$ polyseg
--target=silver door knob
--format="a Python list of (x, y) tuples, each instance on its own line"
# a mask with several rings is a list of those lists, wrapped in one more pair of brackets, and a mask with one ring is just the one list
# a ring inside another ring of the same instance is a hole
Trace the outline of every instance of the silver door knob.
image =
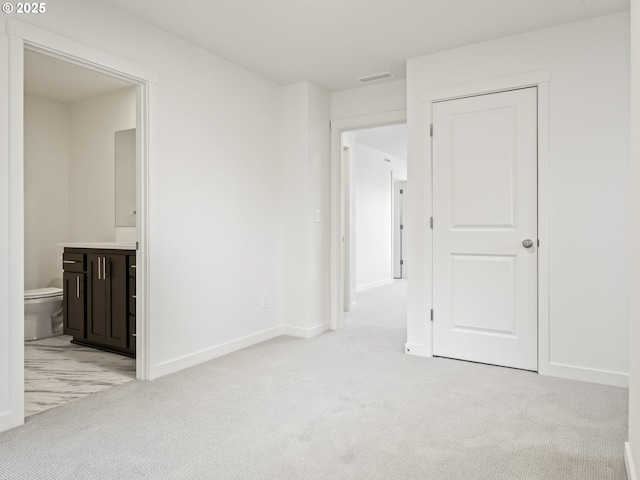
[(530, 239), (526, 239), (522, 241), (522, 245), (526, 248), (531, 248), (533, 245), (533, 241)]

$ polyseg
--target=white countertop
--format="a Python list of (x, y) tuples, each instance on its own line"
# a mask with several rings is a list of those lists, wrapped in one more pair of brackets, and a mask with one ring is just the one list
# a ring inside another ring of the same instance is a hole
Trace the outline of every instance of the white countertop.
[(86, 242), (84, 243), (60, 243), (56, 244), (60, 247), (77, 248), (107, 249), (132, 250), (136, 250), (136, 242)]

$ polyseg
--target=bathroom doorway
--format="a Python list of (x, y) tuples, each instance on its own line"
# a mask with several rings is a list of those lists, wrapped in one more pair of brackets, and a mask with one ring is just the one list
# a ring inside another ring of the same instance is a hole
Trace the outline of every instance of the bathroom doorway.
[(132, 83), (136, 89), (136, 127), (138, 134), (136, 142), (136, 199), (137, 221), (136, 259), (137, 265), (136, 287), (137, 295), (136, 308), (136, 379), (149, 379), (149, 324), (148, 317), (149, 237), (150, 225), (148, 212), (149, 204), (148, 171), (150, 152), (149, 146), (155, 137), (154, 123), (157, 73), (145, 66), (105, 52), (82, 43), (12, 18), (7, 18), (6, 27), (8, 42), (7, 82), (8, 92), (4, 102), (8, 116), (8, 131), (5, 139), (7, 147), (5, 169), (8, 187), (6, 202), (8, 221), (5, 245), (8, 249), (7, 275), (5, 282), (5, 294), (8, 316), (5, 323), (5, 334), (0, 337), (1, 350), (5, 353), (6, 365), (4, 379), (3, 411), (0, 415), (0, 430), (4, 431), (24, 424), (24, 314), (25, 308), (24, 271), (24, 147), (24, 53), (28, 49)]
[[(140, 182), (135, 180), (138, 161), (135, 140), (131, 143), (127, 171), (132, 192), (124, 194), (116, 184), (116, 132), (135, 132), (139, 117), (136, 84), (39, 51), (24, 48), (24, 279), (25, 301), (24, 388), (25, 417), (136, 378), (136, 359), (70, 342), (73, 338), (62, 331), (62, 301), (52, 296), (63, 287), (62, 244), (102, 243), (129, 244), (135, 249), (138, 236), (135, 219), (137, 188)], [(44, 316), (34, 318), (30, 313), (34, 303), (41, 309), (46, 301), (51, 305), (51, 322), (39, 322)], [(129, 211), (126, 220), (116, 221), (116, 204), (120, 203), (118, 195), (127, 197)]]

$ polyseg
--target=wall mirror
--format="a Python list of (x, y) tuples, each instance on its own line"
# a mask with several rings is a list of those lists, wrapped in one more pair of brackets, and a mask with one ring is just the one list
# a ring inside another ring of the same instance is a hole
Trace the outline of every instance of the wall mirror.
[(115, 227), (136, 227), (136, 185), (136, 129), (131, 129), (115, 132)]

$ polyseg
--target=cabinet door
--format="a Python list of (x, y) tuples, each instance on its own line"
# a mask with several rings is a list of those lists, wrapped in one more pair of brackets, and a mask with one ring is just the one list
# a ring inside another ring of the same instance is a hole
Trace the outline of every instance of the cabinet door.
[(129, 271), (129, 307), (128, 342), (129, 342), (128, 349), (135, 357), (136, 345), (136, 255), (128, 255)]
[(103, 262), (104, 256), (99, 254), (87, 254), (87, 272), (88, 284), (87, 307), (87, 331), (86, 338), (90, 341), (100, 343), (105, 343), (105, 338), (107, 307), (106, 295), (107, 291), (105, 278), (106, 268)]
[(77, 339), (85, 339), (85, 282), (83, 273), (69, 272), (63, 272), (63, 330), (64, 334), (72, 336)]
[(125, 349), (128, 347), (128, 331), (127, 327), (128, 313), (127, 305), (128, 299), (128, 287), (127, 282), (128, 278), (127, 261), (127, 256), (121, 254), (105, 255), (104, 257), (106, 264), (105, 268), (106, 272), (106, 320), (105, 343), (110, 346)]

